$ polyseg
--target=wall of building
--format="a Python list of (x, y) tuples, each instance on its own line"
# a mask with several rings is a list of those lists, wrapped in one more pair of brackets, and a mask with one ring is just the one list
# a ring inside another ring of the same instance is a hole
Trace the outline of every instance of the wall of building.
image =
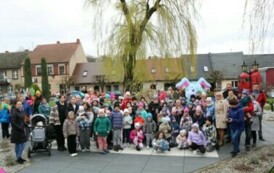
[(80, 43), (78, 47), (75, 52), (75, 53), (71, 58), (69, 62), (69, 69), (67, 69), (68, 71), (69, 76), (72, 76), (74, 69), (77, 63), (86, 63), (87, 61), (87, 59), (85, 53), (81, 44)]

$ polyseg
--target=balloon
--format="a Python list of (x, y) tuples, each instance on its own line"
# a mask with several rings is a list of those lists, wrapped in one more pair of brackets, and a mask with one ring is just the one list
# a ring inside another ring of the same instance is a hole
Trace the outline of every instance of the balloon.
[(32, 87), (29, 92), (30, 92), (31, 96), (34, 96), (35, 95), (35, 91)]

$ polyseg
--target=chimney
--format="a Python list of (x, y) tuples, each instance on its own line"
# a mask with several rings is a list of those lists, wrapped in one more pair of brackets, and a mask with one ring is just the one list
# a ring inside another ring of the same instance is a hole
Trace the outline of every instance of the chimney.
[(5, 53), (9, 53), (10, 52), (6, 50)]
[(60, 41), (57, 41), (57, 44), (60, 44)]
[(78, 39), (80, 38), (76, 39), (76, 43), (80, 43), (80, 39)]

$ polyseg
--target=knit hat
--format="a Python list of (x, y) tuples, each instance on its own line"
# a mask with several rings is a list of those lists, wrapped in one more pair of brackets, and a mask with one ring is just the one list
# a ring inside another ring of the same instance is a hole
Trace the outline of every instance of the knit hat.
[(249, 95), (249, 90), (245, 89), (242, 91), (243, 96), (244, 95)]
[(152, 118), (152, 114), (151, 113), (147, 113), (147, 118)]
[(162, 123), (166, 123), (170, 122), (170, 118), (168, 117), (162, 117), (161, 120)]
[(128, 90), (125, 94), (125, 96), (130, 96), (130, 92)]
[(28, 105), (32, 105), (33, 103), (33, 101), (31, 100), (26, 100), (26, 102)]
[(128, 109), (124, 109), (124, 113), (129, 113), (129, 110)]
[(98, 114), (103, 113), (105, 113), (105, 110), (103, 109), (99, 109)]
[(145, 105), (141, 102), (139, 102), (138, 105), (139, 108), (143, 108), (144, 106)]
[(199, 125), (197, 123), (193, 123), (195, 124), (192, 124), (192, 128), (194, 128), (199, 129)]
[(180, 134), (185, 135), (187, 134), (187, 131), (184, 129), (180, 131)]
[(186, 107), (186, 109), (185, 107), (183, 111), (185, 112), (183, 113), (188, 113), (189, 111), (190, 110)]
[(108, 99), (110, 99), (110, 95), (109, 94), (105, 94), (105, 98)]
[(135, 123), (134, 126), (136, 128), (140, 128), (141, 126), (141, 124), (139, 123)]

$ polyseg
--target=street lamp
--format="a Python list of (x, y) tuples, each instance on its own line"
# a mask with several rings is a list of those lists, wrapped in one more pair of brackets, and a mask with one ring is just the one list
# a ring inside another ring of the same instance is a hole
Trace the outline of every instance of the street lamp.
[(255, 60), (252, 66), (253, 66), (253, 70), (258, 70), (259, 65), (256, 60)]
[(248, 66), (244, 63), (246, 62), (244, 60), (242, 66), (241, 64), (242, 72), (247, 72), (248, 70), (247, 71)]

